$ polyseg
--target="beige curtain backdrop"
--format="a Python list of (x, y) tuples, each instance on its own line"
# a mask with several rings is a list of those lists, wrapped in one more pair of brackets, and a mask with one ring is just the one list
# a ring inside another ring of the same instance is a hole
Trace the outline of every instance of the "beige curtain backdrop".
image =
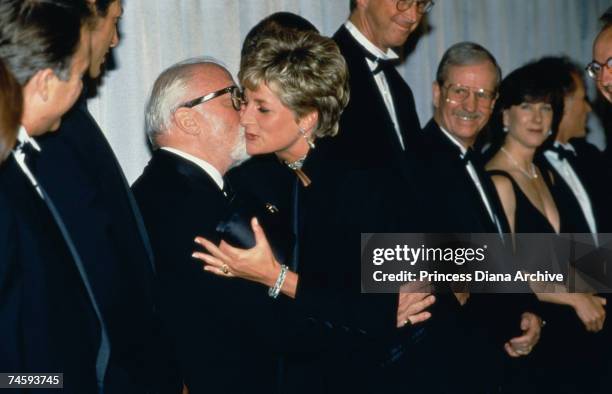
[[(117, 68), (107, 73), (97, 96), (90, 101), (90, 110), (102, 127), (131, 183), (140, 175), (150, 156), (144, 135), (143, 112), (147, 96), (156, 77), (163, 69), (176, 62), (192, 56), (213, 56), (226, 63), (232, 72), (237, 72), (240, 48), (242, 40), (251, 27), (268, 14), (278, 11), (290, 11), (306, 17), (326, 35), (332, 35), (348, 16), (349, 0), (123, 0), (125, 11), (120, 27), (122, 40), (113, 53)], [(566, 54), (585, 66), (591, 59), (591, 44), (598, 28), (597, 18), (610, 4), (610, 0), (438, 0), (428, 17), (429, 31), (423, 34), (408, 51), (409, 55), (399, 69), (414, 91), (419, 116), (423, 125), (432, 116), (431, 87), (438, 61), (445, 49), (454, 43), (465, 40), (475, 41), (490, 49), (497, 58), (505, 74), (525, 62), (544, 55)], [(593, 122), (591, 139), (598, 144), (604, 144), (598, 124)], [(591, 85), (591, 98), (594, 92)]]

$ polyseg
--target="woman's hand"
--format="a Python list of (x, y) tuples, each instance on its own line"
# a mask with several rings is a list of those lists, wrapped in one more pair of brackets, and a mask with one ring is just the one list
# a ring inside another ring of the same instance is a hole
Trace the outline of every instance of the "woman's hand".
[(606, 316), (606, 313), (604, 307), (606, 304), (606, 299), (592, 294), (578, 293), (574, 293), (572, 299), (571, 304), (575, 310), (576, 313), (586, 327), (587, 331), (594, 332), (600, 331), (603, 327)]
[(204, 247), (210, 254), (199, 252), (194, 252), (192, 256), (204, 262), (204, 270), (208, 271), (220, 276), (229, 277), (237, 277), (252, 281), (257, 282), (269, 287), (273, 287), (278, 277), (280, 270), (280, 265), (276, 260), (262, 228), (259, 224), (256, 218), (252, 218), (251, 223), (254, 234), (256, 243), (254, 247), (250, 249), (241, 249), (233, 247), (223, 241), (218, 247), (207, 239), (200, 237), (196, 237), (195, 242)]
[(509, 356), (516, 358), (528, 355), (539, 341), (543, 324), (541, 318), (534, 314), (529, 312), (526, 312), (522, 314), (520, 326), (522, 332), (521, 336), (513, 338), (504, 344), (504, 349)]
[(431, 317), (431, 312), (425, 310), (435, 303), (435, 296), (430, 293), (408, 293), (400, 292), (397, 313), (397, 327), (399, 328), (412, 325), (426, 321)]

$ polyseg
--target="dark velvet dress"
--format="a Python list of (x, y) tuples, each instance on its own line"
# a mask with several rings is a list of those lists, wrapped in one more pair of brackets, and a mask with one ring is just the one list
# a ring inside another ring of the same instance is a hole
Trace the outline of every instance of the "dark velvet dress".
[[(528, 357), (516, 363), (517, 369), (521, 370), (516, 381), (510, 382), (506, 388), (507, 392), (552, 393), (589, 393), (595, 391), (589, 385), (599, 378), (594, 371), (594, 367), (600, 364), (595, 345), (599, 334), (589, 334), (573, 308), (569, 306), (550, 303), (542, 303), (541, 308), (542, 318), (546, 321), (539, 343)], [(542, 212), (534, 206), (509, 173), (500, 170), (488, 171), (489, 176), (503, 176), (512, 183), (516, 201), (514, 230), (518, 237), (515, 245), (517, 254), (530, 258), (537, 253), (539, 258), (550, 258), (550, 253), (556, 251), (554, 244), (557, 237), (550, 238), (552, 248), (543, 251), (542, 245), (532, 243), (529, 236), (520, 238), (520, 234), (537, 234), (555, 233), (554, 229)], [(560, 225), (561, 233), (568, 232), (567, 217), (560, 212)], [(541, 267), (567, 274), (567, 270), (562, 267), (546, 266), (545, 262)]]

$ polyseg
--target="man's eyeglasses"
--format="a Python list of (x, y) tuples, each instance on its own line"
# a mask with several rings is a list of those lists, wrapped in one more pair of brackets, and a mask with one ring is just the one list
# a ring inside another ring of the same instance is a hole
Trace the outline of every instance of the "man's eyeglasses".
[(610, 69), (612, 69), (612, 57), (609, 57), (605, 63), (606, 64), (601, 64), (596, 61), (593, 61), (587, 65), (586, 70), (590, 78), (595, 79), (599, 78), (604, 67)]
[(416, 3), (417, 7), (417, 12), (421, 14), (426, 14), (431, 10), (435, 3), (433, 0), (396, 0), (396, 7), (398, 11), (403, 12), (409, 9)]
[(470, 96), (470, 92), (472, 92), (476, 98), (478, 105), (489, 107), (491, 106), (493, 102), (497, 97), (497, 93), (489, 90), (474, 88), (457, 84), (449, 84), (443, 88), (447, 90), (447, 99), (455, 103), (462, 103)]
[(231, 100), (233, 108), (237, 111), (239, 111), (245, 101), (241, 90), (237, 86), (233, 85), (228, 87), (227, 87), (186, 102), (180, 105), (179, 104), (179, 108), (183, 107), (190, 108), (194, 107), (198, 105), (206, 102), (223, 95), (229, 93), (231, 94)]

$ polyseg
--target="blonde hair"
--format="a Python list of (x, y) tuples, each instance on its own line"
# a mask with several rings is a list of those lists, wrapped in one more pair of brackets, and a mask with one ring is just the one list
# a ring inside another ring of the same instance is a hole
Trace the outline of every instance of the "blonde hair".
[(275, 93), (282, 103), (294, 113), (297, 120), (314, 110), (318, 112), (318, 123), (313, 131), (315, 137), (333, 136), (337, 134), (339, 119), (349, 100), (348, 72), (345, 61), (334, 41), (311, 31), (282, 30), (273, 35), (267, 35), (261, 38), (247, 57), (242, 59), (239, 78), (243, 87), (256, 90), (263, 82)]

